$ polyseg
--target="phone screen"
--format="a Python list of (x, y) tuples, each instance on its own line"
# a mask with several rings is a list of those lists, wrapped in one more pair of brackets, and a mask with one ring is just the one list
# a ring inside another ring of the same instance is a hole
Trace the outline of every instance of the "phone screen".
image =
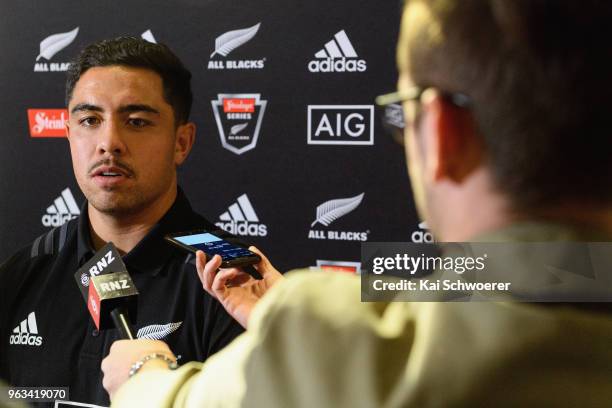
[(217, 254), (221, 256), (224, 261), (229, 261), (240, 258), (253, 256), (253, 253), (247, 249), (232, 244), (210, 233), (200, 233), (198, 234), (174, 237), (174, 239), (182, 243), (203, 251), (211, 257)]

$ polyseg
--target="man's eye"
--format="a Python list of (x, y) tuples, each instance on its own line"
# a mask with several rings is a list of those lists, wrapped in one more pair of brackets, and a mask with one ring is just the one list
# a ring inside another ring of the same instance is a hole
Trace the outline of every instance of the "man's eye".
[(129, 117), (128, 122), (131, 126), (138, 128), (141, 128), (147, 126), (151, 124), (151, 122), (147, 120), (139, 118), (130, 118)]
[(85, 117), (79, 120), (79, 124), (80, 124), (87, 127), (93, 127), (99, 125), (100, 122), (98, 118), (94, 117)]

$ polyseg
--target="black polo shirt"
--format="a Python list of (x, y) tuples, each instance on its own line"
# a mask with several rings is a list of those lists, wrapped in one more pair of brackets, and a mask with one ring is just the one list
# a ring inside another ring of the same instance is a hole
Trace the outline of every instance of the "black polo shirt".
[[(90, 236), (86, 202), (80, 217), (44, 234), (28, 246), (19, 251), (0, 267), (0, 377), (13, 386), (44, 386), (69, 387), (70, 401), (107, 406), (109, 399), (102, 385), (101, 361), (108, 354), (110, 346), (120, 337), (116, 329), (96, 331), (74, 277), (76, 270), (94, 254)], [(204, 291), (197, 275), (192, 257), (163, 240), (163, 236), (168, 233), (205, 228), (231, 239), (227, 234), (193, 211), (187, 199), (180, 189), (175, 203), (159, 222), (134, 249), (122, 258), (139, 292), (137, 321), (132, 325), (140, 338), (161, 339), (167, 343), (179, 359), (179, 364), (193, 360), (203, 361), (226, 345), (243, 331), (242, 327), (226, 313), (222, 306)]]

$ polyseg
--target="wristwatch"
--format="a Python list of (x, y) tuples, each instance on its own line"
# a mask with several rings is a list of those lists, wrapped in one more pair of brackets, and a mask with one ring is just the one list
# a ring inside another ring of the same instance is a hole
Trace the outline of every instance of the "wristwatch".
[(156, 359), (160, 359), (164, 361), (168, 364), (168, 368), (171, 370), (178, 368), (177, 361), (171, 358), (165, 354), (159, 353), (153, 353), (145, 356), (139, 360), (134, 363), (131, 367), (129, 373), (129, 377), (134, 376), (142, 367), (145, 363), (151, 360)]

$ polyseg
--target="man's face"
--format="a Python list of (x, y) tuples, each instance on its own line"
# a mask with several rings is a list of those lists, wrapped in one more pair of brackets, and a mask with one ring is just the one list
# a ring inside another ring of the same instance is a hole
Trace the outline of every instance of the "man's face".
[[(420, 101), (406, 101), (403, 105), (404, 115), (406, 122), (404, 140), (406, 161), (414, 199), (416, 207), (421, 218), (429, 221), (427, 184), (426, 175), (426, 156), (421, 133), (422, 129), (417, 129), (417, 113)], [(410, 62), (409, 55), (410, 45), (414, 40), (421, 27), (431, 21), (428, 10), (422, 2), (411, 3), (404, 9), (397, 52), (399, 76), (398, 85), (398, 91), (404, 91), (412, 88), (414, 84), (410, 75)]]
[(176, 154), (177, 148), (173, 108), (164, 100), (161, 77), (152, 70), (120, 66), (93, 67), (84, 73), (76, 84), (68, 107), (69, 115), (67, 130), (75, 176), (81, 189), (91, 205), (100, 212), (111, 214), (134, 214), (170, 192), (176, 183), (176, 166), (182, 159)]
[[(408, 101), (403, 104), (404, 115), (406, 124), (404, 138), (405, 156), (415, 205), (419, 214), (422, 219), (429, 220), (427, 203), (426, 166), (425, 160), (426, 158), (422, 137), (419, 133), (416, 122), (417, 118), (418, 101)], [(409, 74), (404, 72), (400, 74), (398, 85), (400, 91), (409, 89), (412, 85)]]

